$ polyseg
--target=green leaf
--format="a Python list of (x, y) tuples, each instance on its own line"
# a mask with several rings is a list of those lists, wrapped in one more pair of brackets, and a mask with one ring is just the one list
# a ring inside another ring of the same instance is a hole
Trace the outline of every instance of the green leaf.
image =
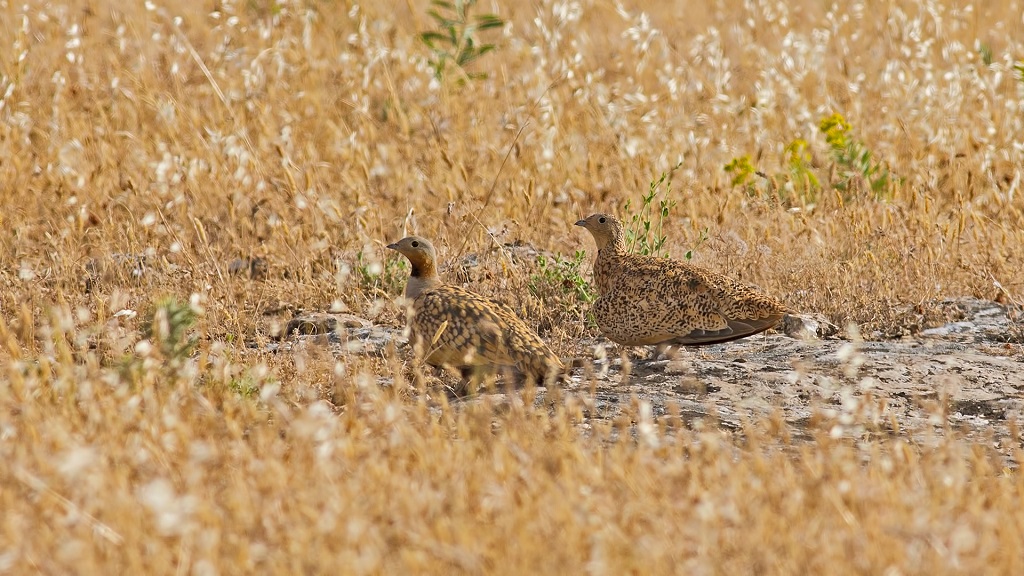
[(443, 35), (436, 32), (425, 32), (420, 34), (420, 39), (431, 48), (435, 48), (435, 41), (446, 41), (449, 39)]
[(481, 15), (476, 17), (477, 22), (476, 27), (480, 31), (491, 29), (504, 27), (505, 21), (492, 14), (488, 14), (486, 15)]

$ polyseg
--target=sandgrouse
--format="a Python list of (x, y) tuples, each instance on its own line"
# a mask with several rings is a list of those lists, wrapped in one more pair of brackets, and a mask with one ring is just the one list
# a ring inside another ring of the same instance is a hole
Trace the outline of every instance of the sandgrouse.
[(412, 301), (410, 321), (411, 339), (415, 352), (429, 364), (436, 366), (447, 365), (461, 370), (464, 377), (482, 373), (513, 371), (518, 378), (532, 379), (536, 384), (544, 384), (561, 372), (563, 365), (542, 340), (509, 307), (458, 287), (444, 284), (436, 272), (436, 253), (431, 243), (422, 237), (411, 236), (386, 246), (403, 254), (413, 266), (404, 295)]
[(697, 346), (725, 342), (759, 333), (773, 327), (789, 311), (784, 305), (771, 297), (720, 274), (688, 263), (664, 258), (627, 253), (622, 225), (614, 216), (598, 213), (575, 223), (592, 233), (599, 251), (594, 264), (594, 280), (599, 297), (593, 305), (593, 315), (602, 333), (612, 341), (625, 346)]

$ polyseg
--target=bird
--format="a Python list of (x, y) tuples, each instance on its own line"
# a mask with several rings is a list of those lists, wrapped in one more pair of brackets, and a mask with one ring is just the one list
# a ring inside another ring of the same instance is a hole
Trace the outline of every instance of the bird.
[(506, 305), (457, 286), (445, 284), (437, 274), (435, 249), (429, 241), (419, 236), (408, 236), (386, 247), (404, 255), (411, 264), (411, 272), (403, 295), (411, 302), (409, 324), (414, 352), (434, 367), (450, 366), (457, 368), (466, 379), (496, 372), (512, 371), (519, 381), (529, 380), (538, 385), (547, 384), (563, 372), (563, 364), (542, 339)]
[(599, 329), (609, 340), (623, 346), (657, 346), (662, 350), (671, 346), (699, 346), (727, 342), (762, 332), (776, 325), (790, 309), (772, 297), (721, 274), (686, 262), (653, 256), (627, 253), (623, 225), (611, 214), (597, 213), (574, 223), (591, 233), (599, 250), (594, 265), (594, 283), (599, 296), (592, 306), (592, 313)]

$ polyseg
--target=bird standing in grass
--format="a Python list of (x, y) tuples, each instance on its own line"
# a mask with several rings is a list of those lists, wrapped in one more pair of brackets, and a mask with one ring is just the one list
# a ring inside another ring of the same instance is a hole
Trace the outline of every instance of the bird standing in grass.
[(411, 236), (386, 246), (406, 256), (413, 267), (404, 295), (413, 302), (409, 322), (414, 351), (429, 364), (436, 366), (449, 366), (459, 369), (464, 377), (511, 370), (520, 378), (530, 379), (537, 384), (545, 384), (561, 372), (564, 366), (544, 342), (509, 307), (458, 287), (444, 284), (436, 272), (436, 253), (431, 243), (424, 238)]
[(599, 250), (594, 265), (594, 280), (599, 296), (592, 309), (597, 324), (604, 335), (615, 343), (626, 346), (697, 346), (726, 342), (759, 333), (776, 325), (788, 311), (784, 305), (771, 297), (720, 274), (685, 262), (651, 256), (627, 253), (622, 223), (613, 216), (597, 213), (575, 223), (591, 233)]

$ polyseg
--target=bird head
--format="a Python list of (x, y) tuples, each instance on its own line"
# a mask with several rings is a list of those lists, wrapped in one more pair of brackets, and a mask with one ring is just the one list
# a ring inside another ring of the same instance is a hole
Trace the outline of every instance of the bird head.
[(409, 236), (387, 246), (387, 248), (398, 251), (408, 259), (412, 266), (412, 276), (420, 276), (426, 273), (433, 273), (435, 265), (436, 254), (434, 248), (430, 242), (422, 237), (414, 236)]
[(584, 219), (576, 222), (575, 225), (585, 228), (593, 236), (599, 250), (609, 246), (616, 246), (622, 243), (624, 248), (623, 230), (620, 221), (616, 218), (608, 214), (600, 213), (595, 213)]

